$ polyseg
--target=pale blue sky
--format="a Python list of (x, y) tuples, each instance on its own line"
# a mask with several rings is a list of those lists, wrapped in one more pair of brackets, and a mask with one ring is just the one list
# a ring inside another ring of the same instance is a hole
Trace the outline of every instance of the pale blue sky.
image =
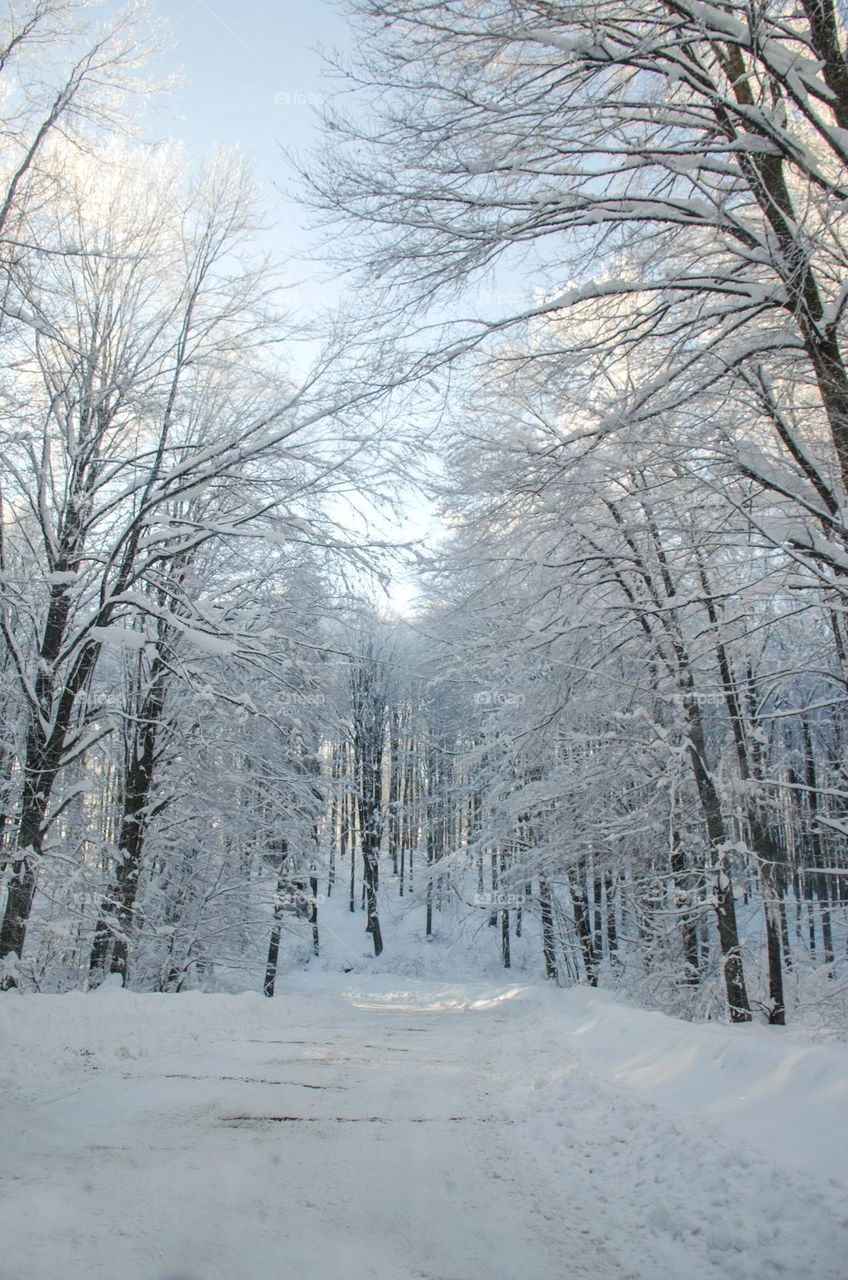
[(305, 216), (284, 194), (293, 185), (281, 148), (305, 149), (315, 137), (314, 104), (329, 86), (316, 45), (344, 47), (348, 39), (345, 22), (328, 0), (192, 0), (155, 0), (155, 11), (166, 21), (168, 50), (162, 60), (163, 71), (182, 73), (186, 85), (171, 95), (162, 108), (161, 131), (182, 140), (197, 157), (207, 154), (218, 144), (238, 145), (251, 159), (253, 169), (265, 188), (278, 225), (271, 237), (272, 248), (283, 257), (298, 256), (309, 242), (300, 227)]
[[(297, 183), (286, 163), (282, 148), (306, 149), (318, 138), (314, 101), (329, 89), (328, 73), (315, 46), (344, 48), (349, 39), (346, 23), (329, 0), (160, 0), (155, 0), (155, 11), (168, 23), (168, 50), (161, 60), (161, 72), (182, 74), (186, 84), (164, 100), (157, 131), (183, 142), (197, 160), (221, 144), (239, 146), (250, 159), (276, 225), (266, 238), (273, 255), (288, 261), (287, 280), (300, 283), (289, 296), (290, 303), (310, 309), (337, 301), (338, 290), (320, 281), (321, 266), (306, 256), (315, 243), (303, 228), (307, 215), (289, 196)], [(436, 527), (428, 504), (410, 493), (401, 527), (392, 521), (393, 534), (402, 539), (426, 537)], [(413, 576), (400, 570), (386, 599), (390, 607), (404, 612), (417, 591)], [(382, 537), (392, 536), (388, 527), (375, 530)]]

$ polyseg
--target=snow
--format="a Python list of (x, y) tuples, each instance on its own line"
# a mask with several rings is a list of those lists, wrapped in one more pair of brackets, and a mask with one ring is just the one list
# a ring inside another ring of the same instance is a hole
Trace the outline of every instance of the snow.
[(183, 632), (187, 641), (195, 648), (209, 654), (228, 656), (237, 651), (237, 644), (233, 641), (217, 635), (187, 627), (183, 627)]
[(3, 306), (3, 312), (6, 317), (19, 320), (21, 323), (39, 333), (50, 336), (51, 330), (49, 325), (42, 319), (24, 308), (5, 300)]
[(622, 1005), (609, 995), (580, 988), (557, 990), (526, 983), (454, 982), (312, 969), (281, 975), (274, 1001), (255, 994), (134, 995), (108, 986), (93, 994), (5, 996), (0, 1003), (3, 1183), (0, 1229), (10, 1279), (235, 1280), (283, 1276), (361, 1280), (561, 1280), (562, 1276), (615, 1280), (762, 1280), (776, 1276), (836, 1280), (844, 1276), (848, 1158), (840, 1144), (848, 1066), (848, 1046), (807, 1044), (773, 1028), (696, 1026)]
[(561, 1039), (584, 1063), (611, 1081), (676, 1115), (695, 1117), (725, 1134), (727, 1140), (752, 1145), (781, 1164), (815, 1176), (848, 1183), (844, 1131), (833, 1119), (842, 1115), (848, 1102), (848, 1045), (821, 1045), (794, 1037), (789, 1030), (748, 1025), (730, 1028), (719, 1024), (694, 1025), (657, 1013), (624, 1006), (608, 995), (577, 986), (566, 993), (560, 1009)]
[(96, 641), (108, 647), (126, 648), (136, 650), (143, 649), (148, 640), (144, 632), (116, 625), (92, 626), (89, 633)]

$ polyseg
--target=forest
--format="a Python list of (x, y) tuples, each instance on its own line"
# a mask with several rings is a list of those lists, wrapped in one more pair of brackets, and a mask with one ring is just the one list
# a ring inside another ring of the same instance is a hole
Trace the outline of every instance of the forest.
[[(339, 306), (307, 316), (289, 303), (285, 265), (265, 252), (266, 199), (243, 156), (222, 148), (199, 162), (156, 132), (158, 17), (141, 6), (107, 14), (82, 0), (16, 0), (3, 6), (0, 40), (0, 377), (0, 961), (5, 992), (251, 990), (273, 996), (304, 966), (341, 965), (323, 921), (349, 915), (362, 939), (346, 967), (457, 957), (559, 986), (602, 985), (645, 1007), (689, 1019), (848, 1029), (848, 66), (842, 13), (833, 0), (345, 0), (355, 40), (327, 64), (337, 90), (321, 99), (319, 144), (279, 159), (324, 247), (316, 269), (345, 280)], [(398, 580), (414, 584), (409, 606), (391, 606)], [(405, 536), (410, 511), (429, 532)]]

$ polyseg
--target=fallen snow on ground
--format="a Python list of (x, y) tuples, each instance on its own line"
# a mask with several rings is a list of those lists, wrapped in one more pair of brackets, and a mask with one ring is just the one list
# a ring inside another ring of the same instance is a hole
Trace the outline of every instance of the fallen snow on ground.
[(93, 995), (7, 996), (0, 1003), (3, 1152), (0, 1274), (4, 1280), (281, 1280), (521, 1280), (625, 1280), (765, 1280), (775, 1276), (844, 1280), (848, 1235), (844, 1133), (848, 1048), (805, 1044), (778, 1030), (692, 1025), (622, 1006), (601, 993), (520, 985), (440, 982), (314, 971), (284, 978), (273, 1002), (254, 995), (135, 995), (111, 989)]

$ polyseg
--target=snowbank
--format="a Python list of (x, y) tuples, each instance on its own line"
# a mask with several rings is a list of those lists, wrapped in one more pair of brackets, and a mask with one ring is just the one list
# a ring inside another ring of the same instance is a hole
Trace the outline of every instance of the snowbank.
[(848, 1101), (848, 1045), (808, 1043), (782, 1028), (691, 1023), (626, 1006), (604, 992), (575, 987), (559, 993), (524, 988), (527, 1040), (536, 1064), (547, 1063), (547, 1074), (538, 1075), (536, 1088), (557, 1091), (557, 1064), (574, 1053), (599, 1076), (652, 1102), (664, 1111), (716, 1125), (737, 1143), (749, 1143), (787, 1165), (848, 1184), (848, 1135), (845, 1106)]

